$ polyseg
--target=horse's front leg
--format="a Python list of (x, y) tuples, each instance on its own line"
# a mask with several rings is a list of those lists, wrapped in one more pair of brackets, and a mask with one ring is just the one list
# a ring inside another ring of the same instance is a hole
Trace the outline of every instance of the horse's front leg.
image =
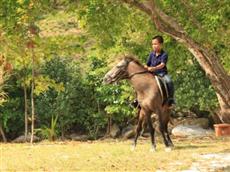
[(167, 130), (166, 132), (167, 128), (167, 124), (166, 126), (167, 122), (165, 122), (162, 118), (162, 112), (159, 111), (158, 115), (159, 115), (160, 130), (161, 134), (163, 138), (164, 143), (166, 147), (166, 149), (164, 150), (168, 151), (166, 152), (171, 151), (171, 147), (170, 142), (171, 141), (170, 136), (168, 140), (168, 136), (167, 138), (165, 134), (167, 134)]
[(174, 146), (174, 145), (170, 137), (169, 131), (168, 130), (168, 126), (166, 126), (166, 136), (169, 143), (169, 145), (172, 149)]
[(142, 130), (142, 125), (144, 118), (144, 112), (141, 108), (138, 112), (139, 113), (138, 122), (136, 130), (136, 134), (134, 140), (133, 146), (132, 146), (131, 150), (134, 150), (136, 146), (138, 137), (139, 137)]

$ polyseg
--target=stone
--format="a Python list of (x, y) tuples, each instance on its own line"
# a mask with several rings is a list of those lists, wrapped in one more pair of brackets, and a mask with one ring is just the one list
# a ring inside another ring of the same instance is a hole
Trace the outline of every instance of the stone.
[(170, 128), (173, 127), (175, 127), (179, 125), (190, 125), (200, 127), (206, 129), (208, 129), (210, 125), (210, 122), (208, 118), (181, 118), (183, 119), (175, 118), (171, 118), (171, 122), (170, 126), (171, 124)]
[(130, 124), (129, 125), (123, 128), (121, 133), (122, 137), (127, 131), (134, 130), (134, 125)]
[(132, 138), (135, 136), (135, 127), (134, 126), (130, 124), (131, 125), (129, 125), (126, 127), (122, 129), (122, 133), (121, 134), (123, 139), (127, 139)]
[(114, 124), (111, 126), (110, 135), (112, 138), (116, 138), (120, 133), (120, 131), (119, 127), (115, 124)]
[[(17, 143), (21, 143), (30, 142), (31, 138), (31, 135), (30, 134), (26, 136), (28, 137), (25, 138), (25, 135), (22, 135), (13, 140), (12, 142)], [(34, 135), (33, 138), (33, 142), (39, 142), (41, 139), (38, 137)]]
[(88, 140), (88, 136), (86, 135), (85, 135), (72, 134), (68, 137), (72, 140), (77, 141), (87, 141)]
[(135, 135), (135, 131), (134, 130), (130, 130), (128, 131), (127, 131), (121, 136), (125, 139), (129, 139), (134, 137)]
[(204, 129), (208, 129), (209, 127), (209, 119), (205, 118), (189, 118), (191, 119), (187, 119), (182, 122), (182, 124), (187, 125), (196, 126)]
[(179, 137), (198, 137), (209, 136), (214, 134), (214, 131), (210, 129), (204, 129), (200, 127), (196, 126), (188, 125), (179, 125), (174, 128), (173, 127), (172, 133), (174, 136)]

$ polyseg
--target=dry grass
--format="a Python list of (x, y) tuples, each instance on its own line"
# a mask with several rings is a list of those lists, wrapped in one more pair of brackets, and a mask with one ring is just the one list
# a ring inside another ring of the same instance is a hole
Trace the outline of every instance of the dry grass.
[(57, 142), (53, 143), (49, 142), (42, 142), (34, 145), (26, 144), (0, 144), (0, 171), (154, 171), (159, 170), (170, 171), (178, 171), (187, 169), (191, 166), (192, 162), (195, 162), (198, 155), (202, 154), (211, 153), (230, 152), (230, 138), (214, 138), (190, 139), (173, 139), (176, 148), (171, 152), (165, 152), (163, 144), (159, 142), (160, 138), (157, 138), (158, 142), (157, 152), (150, 152), (150, 139), (141, 139), (138, 143), (137, 149), (132, 153), (130, 150), (131, 141), (122, 141), (110, 140), (87, 142), (76, 142), (72, 141), (66, 142)]

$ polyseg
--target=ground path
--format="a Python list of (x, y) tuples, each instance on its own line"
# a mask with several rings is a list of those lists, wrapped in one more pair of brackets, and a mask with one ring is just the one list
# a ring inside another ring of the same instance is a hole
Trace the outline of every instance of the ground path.
[(130, 151), (131, 140), (124, 141), (120, 140), (106, 140), (98, 141), (76, 142), (72, 141), (60, 142), (52, 142), (44, 141), (33, 145), (27, 144), (0, 144), (0, 171), (83, 171), (161, 171), (171, 172), (175, 171), (192, 172), (215, 171), (229, 171), (230, 159), (230, 137), (222, 138), (217, 138), (214, 136), (200, 139), (185, 139), (173, 138), (175, 149), (170, 152), (165, 152), (164, 147), (159, 136), (157, 139), (157, 152), (150, 152), (150, 138), (143, 138), (139, 140), (137, 148), (134, 152)]

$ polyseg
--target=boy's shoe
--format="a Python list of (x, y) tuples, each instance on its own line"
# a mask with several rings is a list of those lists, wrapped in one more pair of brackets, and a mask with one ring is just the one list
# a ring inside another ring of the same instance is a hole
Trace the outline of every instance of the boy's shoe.
[(169, 98), (167, 101), (167, 103), (170, 108), (171, 109), (175, 108), (176, 103), (174, 99), (173, 98)]
[(137, 99), (136, 99), (130, 104), (135, 108), (139, 107), (139, 104)]

